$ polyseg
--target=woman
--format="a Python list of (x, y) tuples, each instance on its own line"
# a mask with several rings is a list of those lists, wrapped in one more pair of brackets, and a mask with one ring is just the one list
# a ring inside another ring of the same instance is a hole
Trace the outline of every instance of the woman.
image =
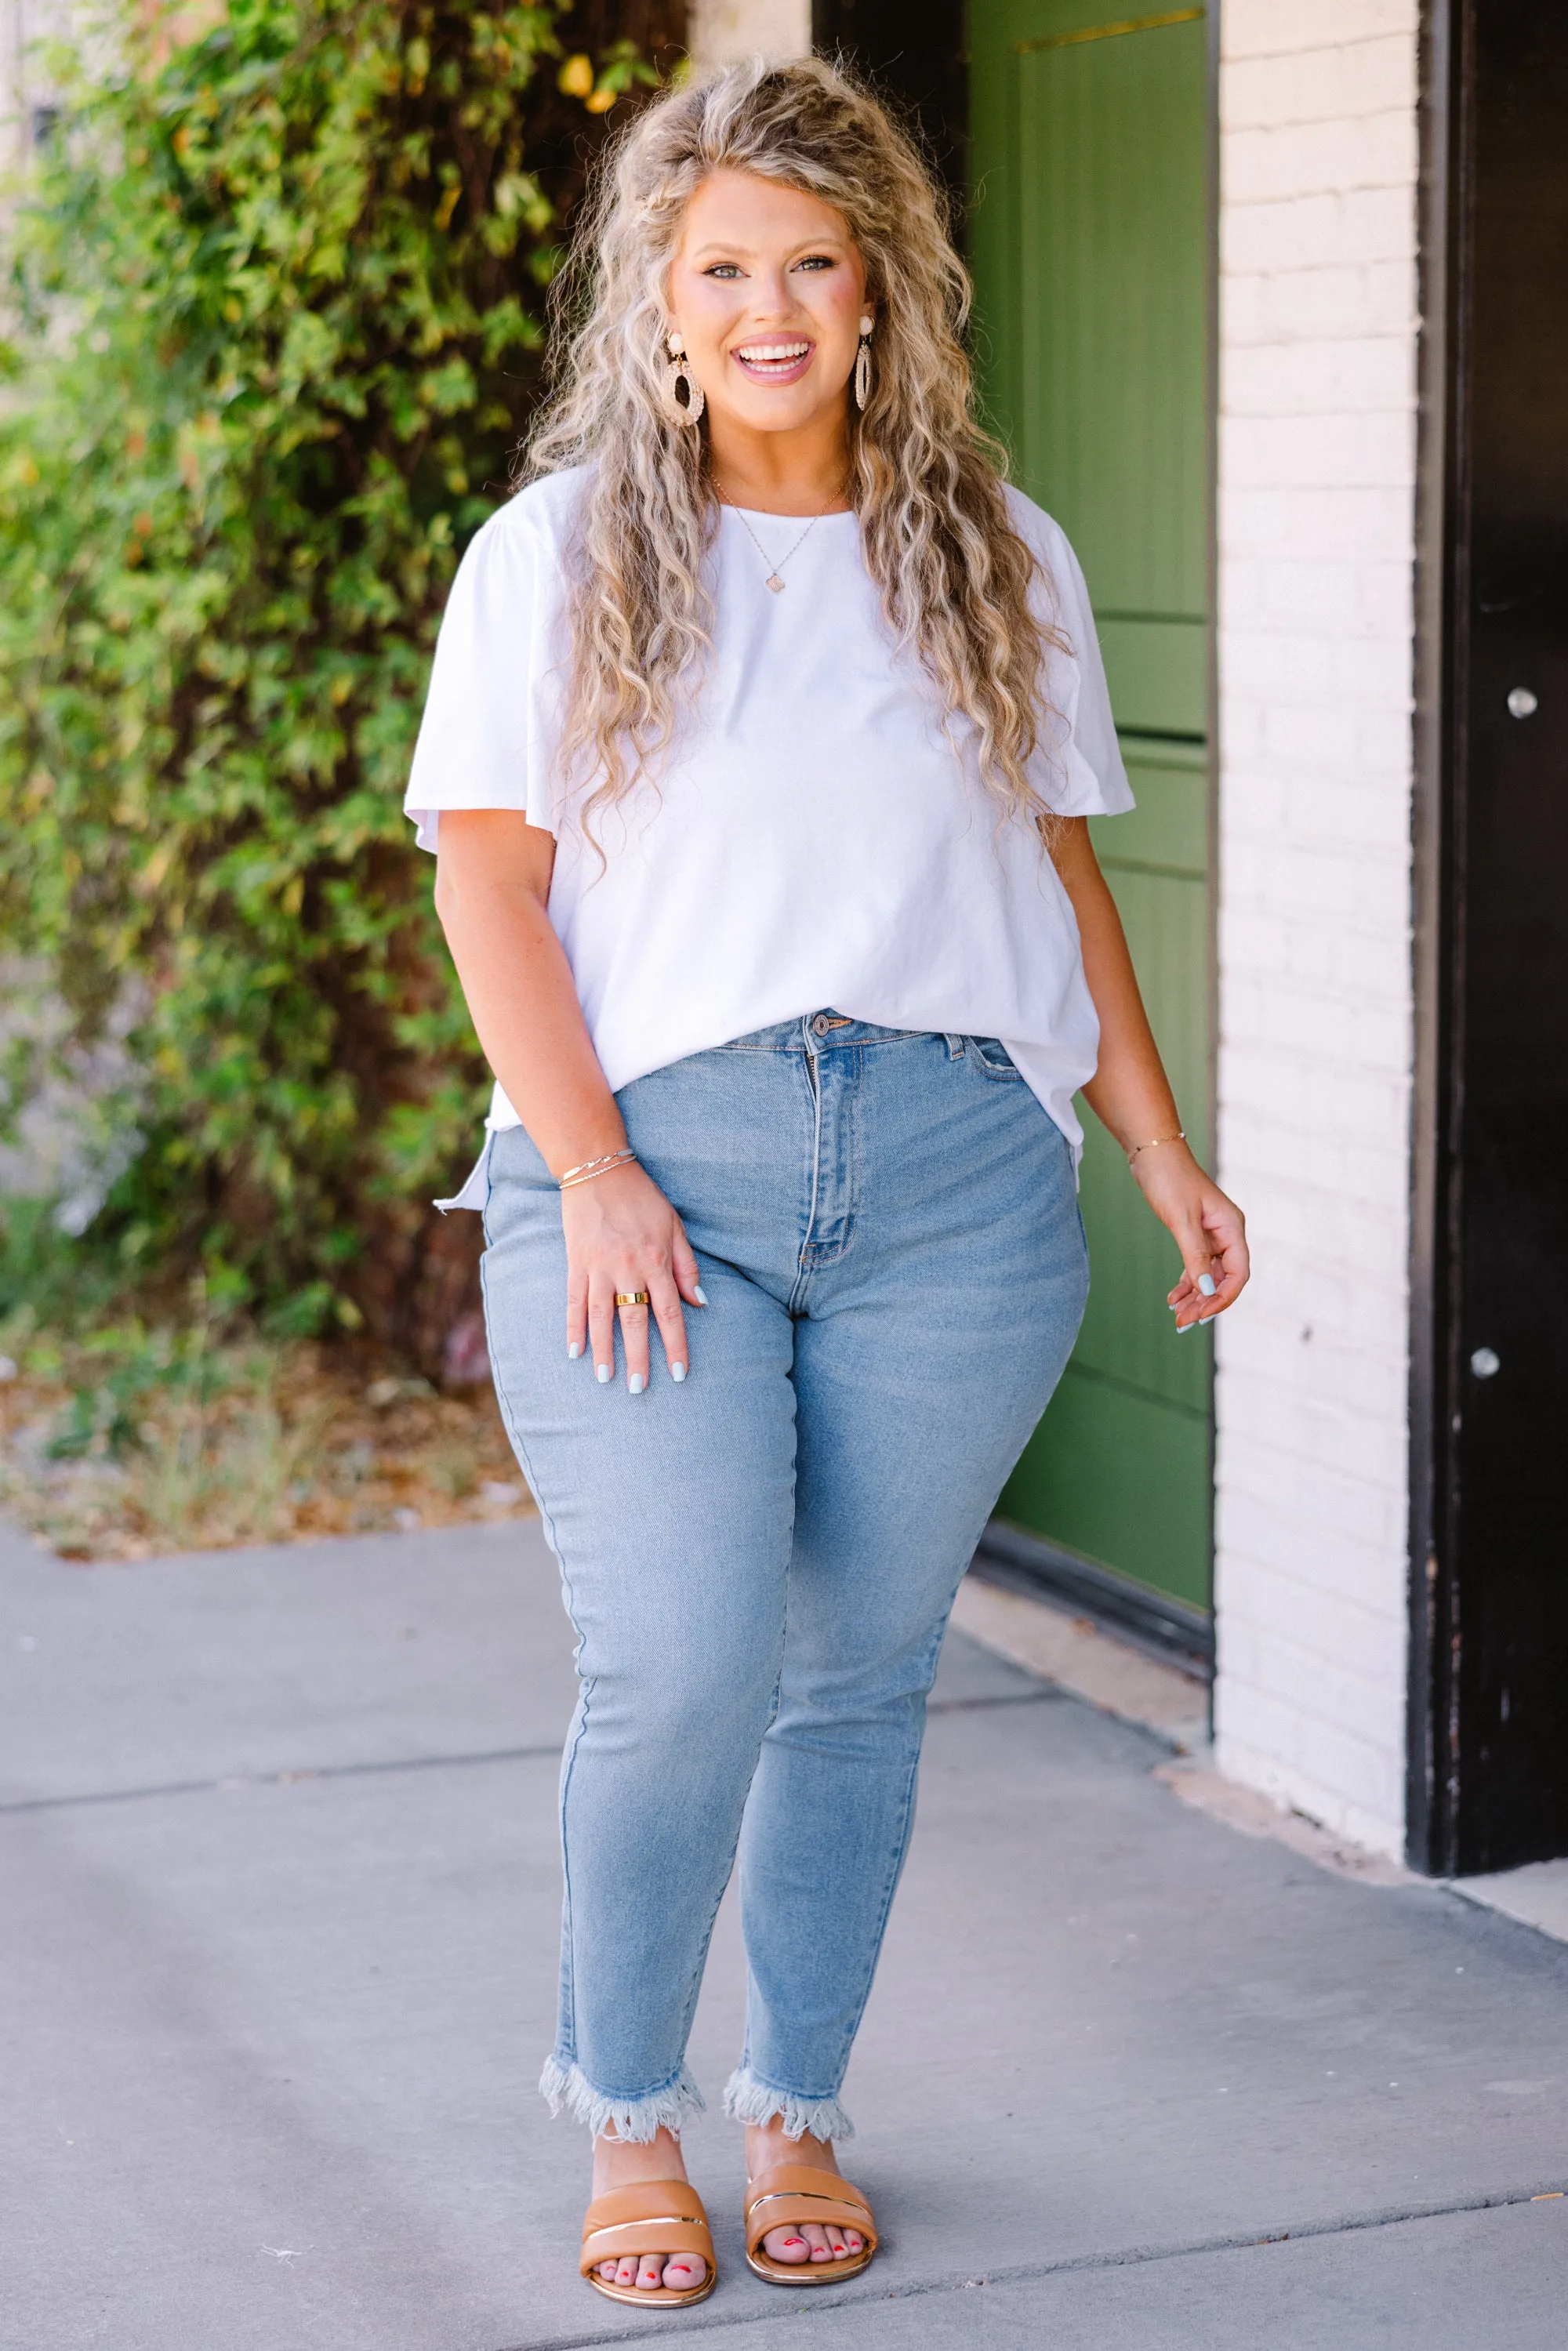
[(581, 1679), (561, 1790), (566, 1893), (559, 2036), (541, 2086), (595, 2134), (582, 2274), (614, 2299), (667, 2310), (712, 2290), (713, 2241), (679, 2155), (682, 2119), (701, 2102), (684, 2057), (714, 1916), (738, 1849), (749, 1981), (747, 2042), (726, 2105), (746, 2126), (747, 2258), (771, 2283), (816, 2285), (864, 2266), (877, 2243), (866, 2200), (837, 2174), (841, 2085), (906, 1846), (926, 1694), (953, 1596), (994, 1502), (1071, 1352), (1087, 1290), (1071, 1097), (1082, 1087), (1183, 1257), (1169, 1302), (1183, 1331), (1231, 1305), (1248, 1277), (1242, 1219), (1186, 1150), (1085, 819), (1130, 807), (1081, 573), (1060, 530), (998, 477), (998, 453), (976, 427), (960, 336), (967, 287), (915, 152), (864, 92), (821, 62), (737, 68), (664, 96), (630, 127), (607, 170), (580, 256), (580, 322), (520, 492), (466, 551), (444, 621), (407, 803), (438, 857), (437, 904), (497, 1092), (485, 1155), (461, 1201), (486, 1209), (485, 1293), (497, 1395), (562, 1572)]

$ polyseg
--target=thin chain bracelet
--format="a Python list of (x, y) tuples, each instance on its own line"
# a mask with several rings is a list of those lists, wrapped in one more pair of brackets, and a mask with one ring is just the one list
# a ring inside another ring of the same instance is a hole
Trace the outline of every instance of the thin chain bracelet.
[(633, 1163), (636, 1158), (635, 1151), (628, 1147), (566, 1170), (558, 1180), (558, 1187), (562, 1190), (577, 1187), (619, 1167)]
[(1136, 1146), (1127, 1155), (1129, 1168), (1139, 1155), (1145, 1150), (1160, 1147), (1164, 1144), (1186, 1140), (1185, 1131), (1179, 1131), (1173, 1136), (1155, 1139)]

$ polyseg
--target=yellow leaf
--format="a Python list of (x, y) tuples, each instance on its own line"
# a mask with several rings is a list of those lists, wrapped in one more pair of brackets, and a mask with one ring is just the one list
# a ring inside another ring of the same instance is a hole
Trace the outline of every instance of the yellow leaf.
[(594, 75), (591, 58), (585, 53), (578, 53), (567, 57), (558, 73), (558, 87), (564, 95), (587, 100), (593, 91)]
[(612, 109), (616, 101), (617, 93), (612, 89), (601, 88), (595, 90), (584, 99), (585, 110), (591, 114), (600, 115), (606, 113)]
[(280, 904), (285, 914), (291, 917), (297, 916), (301, 909), (304, 887), (304, 877), (297, 873), (287, 883), (281, 893)]

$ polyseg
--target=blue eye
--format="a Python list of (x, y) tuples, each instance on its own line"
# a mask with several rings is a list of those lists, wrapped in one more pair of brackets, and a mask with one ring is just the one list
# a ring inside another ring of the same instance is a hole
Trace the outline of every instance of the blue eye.
[(816, 270), (830, 269), (836, 266), (833, 256), (818, 255), (806, 257), (798, 266), (802, 268)]
[(741, 274), (737, 265), (729, 264), (712, 265), (704, 274), (715, 277), (737, 277)]

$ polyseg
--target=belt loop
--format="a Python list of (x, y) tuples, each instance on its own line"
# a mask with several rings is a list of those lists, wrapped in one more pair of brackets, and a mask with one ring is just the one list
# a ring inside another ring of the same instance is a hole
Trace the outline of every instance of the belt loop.
[(960, 1035), (944, 1031), (945, 1040), (947, 1047), (950, 1060), (956, 1060), (963, 1057), (965, 1047), (965, 1039)]

